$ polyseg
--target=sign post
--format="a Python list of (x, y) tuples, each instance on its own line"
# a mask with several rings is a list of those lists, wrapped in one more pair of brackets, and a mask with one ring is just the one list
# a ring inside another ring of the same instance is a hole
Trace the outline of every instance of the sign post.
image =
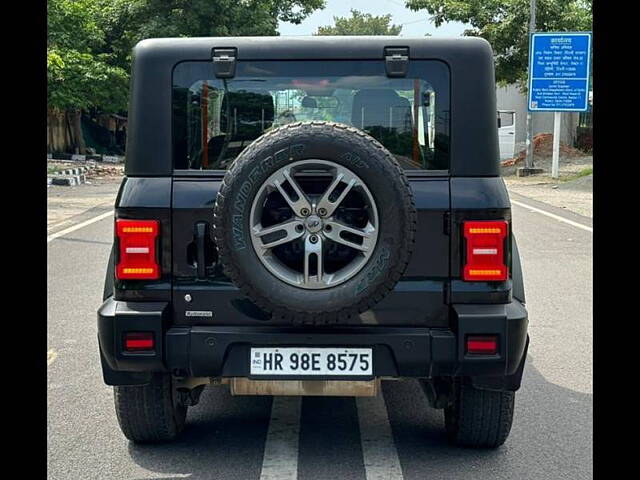
[[(527, 133), (526, 142), (525, 170), (530, 173), (534, 173), (538, 170), (534, 170), (533, 151), (533, 118), (531, 113), (528, 109), (526, 120)], [(530, 41), (532, 40), (531, 35), (535, 32), (536, 24), (536, 0), (530, 0), (530, 20), (529, 27)], [(530, 44), (528, 48), (532, 48)]]
[(554, 112), (554, 126), (553, 141), (552, 164), (552, 178), (557, 179), (559, 176), (559, 160), (560, 140), (561, 118), (561, 112)]
[(552, 178), (559, 178), (559, 151), (561, 112), (583, 112), (588, 110), (591, 39), (591, 32), (543, 32), (531, 34), (529, 64), (528, 112), (554, 112), (554, 126), (552, 172)]

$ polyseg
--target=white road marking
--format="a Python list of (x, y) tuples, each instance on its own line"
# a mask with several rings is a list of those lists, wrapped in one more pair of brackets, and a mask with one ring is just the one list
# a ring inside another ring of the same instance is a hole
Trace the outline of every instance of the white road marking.
[(57, 353), (54, 349), (49, 349), (47, 353), (47, 365), (50, 366), (56, 359), (58, 354)]
[(573, 226), (589, 232), (593, 232), (593, 228), (573, 221), (552, 213), (543, 210), (521, 202), (512, 199), (511, 203), (521, 207), (526, 208), (533, 211), (549, 217), (559, 221)]
[(375, 397), (360, 397), (356, 398), (364, 463), (367, 480), (402, 480), (403, 476), (388, 417), (386, 405), (382, 392)]
[(272, 409), (269, 429), (265, 444), (263, 461), (260, 480), (296, 480), (298, 467), (298, 449), (300, 425), (301, 397), (295, 396), (285, 396), (281, 397), (273, 397)]
[(72, 232), (78, 230), (87, 226), (110, 216), (114, 215), (114, 211), (109, 211), (80, 223), (72, 226), (60, 231), (53, 234), (47, 236), (47, 243), (48, 243), (55, 239)]
[(58, 223), (51, 225), (47, 227), (47, 231), (48, 231), (52, 230), (58, 227), (71, 222), (71, 220), (65, 220)]

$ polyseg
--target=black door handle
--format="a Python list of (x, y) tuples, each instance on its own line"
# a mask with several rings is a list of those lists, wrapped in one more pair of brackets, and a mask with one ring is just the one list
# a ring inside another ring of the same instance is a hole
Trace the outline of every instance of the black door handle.
[(200, 280), (206, 278), (205, 267), (205, 237), (207, 229), (207, 223), (203, 222), (199, 222), (195, 224), (196, 232), (196, 256), (197, 276)]

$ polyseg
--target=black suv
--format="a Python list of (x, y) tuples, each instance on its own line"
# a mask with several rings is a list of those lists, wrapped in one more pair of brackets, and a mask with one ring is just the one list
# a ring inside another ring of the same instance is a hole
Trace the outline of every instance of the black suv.
[(98, 312), (99, 345), (105, 383), (115, 386), (116, 413), (123, 433), (134, 442), (172, 440), (184, 426), (187, 407), (195, 405), (206, 384), (226, 384), (233, 395), (377, 395), (382, 379), (415, 379), (423, 386), (426, 401), (435, 408), (443, 408), (448, 436), (454, 444), (494, 448), (504, 442), (511, 428), (515, 392), (520, 386), (528, 344), (524, 290), (518, 252), (511, 226), (510, 202), (499, 168), (493, 55), (489, 43), (477, 38), (319, 37), (247, 37), (233, 38), (150, 39), (140, 42), (134, 49), (125, 175), (116, 201), (114, 243), (105, 282), (104, 301)]

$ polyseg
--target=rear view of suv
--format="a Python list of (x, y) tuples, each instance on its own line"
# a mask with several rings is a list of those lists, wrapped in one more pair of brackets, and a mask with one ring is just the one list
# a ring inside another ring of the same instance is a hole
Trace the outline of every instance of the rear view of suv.
[(421, 383), (430, 406), (444, 410), (447, 433), (453, 444), (494, 448), (505, 442), (512, 424), (515, 392), (520, 386), (528, 344), (524, 288), (507, 191), (500, 175), (493, 58), (489, 44), (478, 38), (317, 37), (152, 39), (138, 43), (134, 52), (125, 174), (116, 202), (113, 247), (105, 281), (104, 302), (98, 312), (98, 331), (104, 381), (114, 387), (117, 416), (124, 435), (135, 443), (173, 440), (184, 427), (186, 412), (209, 384), (226, 384), (233, 395), (378, 395), (382, 379), (413, 379)]

